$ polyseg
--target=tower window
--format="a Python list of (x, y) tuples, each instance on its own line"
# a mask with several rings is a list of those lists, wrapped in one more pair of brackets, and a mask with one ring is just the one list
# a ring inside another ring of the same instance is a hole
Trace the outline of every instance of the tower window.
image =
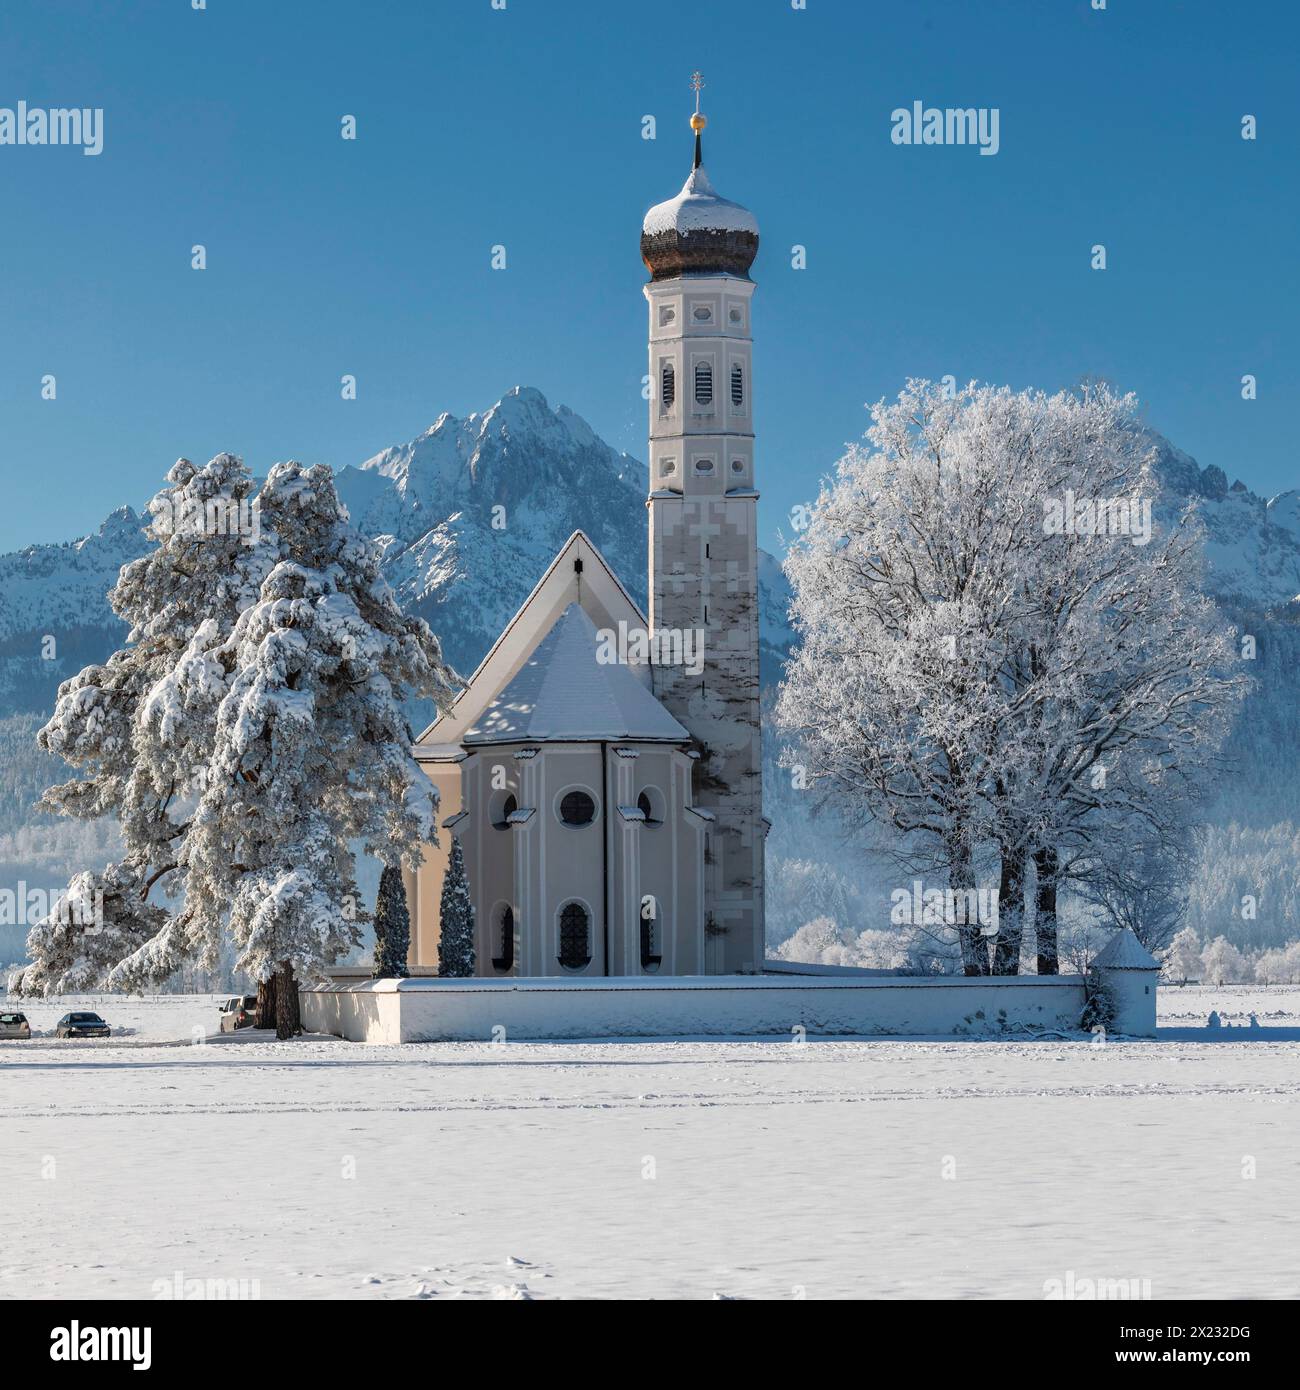
[(714, 461), (710, 458), (696, 459), (695, 466), (695, 471), (697, 474), (704, 475), (712, 474), (714, 470)]
[(640, 792), (637, 799), (637, 805), (644, 817), (644, 823), (648, 828), (659, 828), (664, 823), (664, 808), (661, 796), (656, 789), (647, 788)]
[(512, 908), (507, 904), (502, 910), (499, 919), (497, 937), (497, 949), (492, 960), (493, 967), (498, 970), (505, 971), (512, 969), (514, 958), (514, 918)]
[(500, 803), (492, 820), (493, 828), (500, 830), (508, 830), (510, 826), (509, 818), (518, 808), (518, 803), (515, 794), (511, 793), (506, 795)]
[(662, 381), (661, 396), (664, 409), (669, 410), (673, 407), (675, 400), (675, 371), (672, 363), (667, 363), (662, 370)]
[(560, 818), (564, 824), (575, 828), (590, 825), (594, 819), (596, 809), (594, 799), (585, 791), (575, 790), (565, 794), (560, 803)]
[(742, 406), (744, 401), (744, 387), (743, 368), (739, 363), (732, 366), (731, 379), (731, 400), (734, 407), (738, 408)]
[(587, 910), (579, 903), (570, 902), (562, 908), (559, 921), (559, 963), (566, 969), (583, 969), (591, 960), (589, 921)]
[(713, 377), (711, 364), (705, 360), (696, 364), (694, 376), (694, 391), (696, 403), (702, 405), (712, 404), (713, 398)]

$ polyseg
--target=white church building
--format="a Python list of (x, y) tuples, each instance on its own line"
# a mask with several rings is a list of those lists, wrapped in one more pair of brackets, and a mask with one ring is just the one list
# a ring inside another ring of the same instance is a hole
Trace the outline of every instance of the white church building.
[(715, 193), (701, 161), (702, 115), (696, 112), (694, 166), (680, 193), (647, 212), (642, 229), (650, 372), (648, 547), (650, 612), (645, 615), (584, 533), (572, 535), (485, 657), (456, 701), (417, 741), (416, 756), (440, 793), (443, 833), (408, 880), (413, 967), (437, 967), (441, 889), (453, 835), (462, 846), (476, 921), (476, 974), (489, 978), (720, 975), (762, 971), (765, 819), (762, 814), (757, 549), (750, 270), (760, 242), (752, 213)]
[[(922, 976), (765, 960), (758, 611), (750, 270), (759, 246), (754, 216), (714, 192), (701, 162), (702, 118), (697, 107), (695, 165), (679, 195), (650, 209), (643, 223), (650, 375), (648, 546), (650, 612), (644, 615), (588, 537), (578, 531), (565, 543), (452, 705), (417, 741), (415, 755), (440, 792), (443, 832), (405, 883), (411, 919), (410, 978), (371, 979), (365, 969), (344, 968), (300, 994), (306, 1028), (374, 1043), (670, 1036), (974, 1036), (1078, 1031), (1090, 988), (1084, 976)], [(1096, 962), (1116, 1004), (1114, 1029), (1130, 1036), (1155, 1035), (1157, 962), (1125, 930)], [(477, 979), (437, 979), (440, 893), (453, 842), (461, 844), (475, 916)]]

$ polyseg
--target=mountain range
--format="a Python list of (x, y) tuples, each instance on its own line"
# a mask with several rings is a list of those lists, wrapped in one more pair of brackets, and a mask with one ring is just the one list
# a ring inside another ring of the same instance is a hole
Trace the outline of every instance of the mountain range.
[[(539, 390), (518, 386), (485, 411), (459, 418), (444, 412), (423, 434), (336, 473), (338, 491), (356, 524), (382, 548), (384, 573), (407, 609), (423, 616), (441, 638), (447, 659), (463, 674), (470, 673), (573, 530), (585, 530), (643, 608), (646, 600), (646, 466), (605, 443), (582, 418), (564, 405), (552, 408)], [(101, 660), (119, 644), (125, 631), (105, 600), (122, 564), (145, 552), (141, 513), (125, 505), (110, 515), (95, 534), (62, 544), (32, 546), (0, 558), (0, 760), (9, 759), (52, 706), (58, 684), (91, 660)], [(1262, 698), (1292, 708), (1297, 679), (1290, 656), (1300, 617), (1300, 491), (1265, 500), (1215, 466), (1205, 467), (1149, 429), (1162, 489), (1155, 510), (1168, 518), (1194, 497), (1206, 528), (1207, 588), (1246, 630), (1277, 635)], [(787, 619), (789, 588), (777, 559), (760, 552), (761, 642), (765, 685), (775, 681), (793, 638)], [(20, 808), (0, 800), (0, 831), (11, 828)], [(429, 711), (412, 710), (415, 724)]]

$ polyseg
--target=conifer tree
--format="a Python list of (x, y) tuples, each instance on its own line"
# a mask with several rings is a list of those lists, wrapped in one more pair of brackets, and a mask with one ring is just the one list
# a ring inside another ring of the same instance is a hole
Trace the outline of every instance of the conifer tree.
[(375, 912), (375, 940), (373, 978), (405, 978), (408, 974), (407, 962), (410, 942), (410, 922), (404, 883), (400, 867), (385, 866), (381, 875)]
[(461, 844), (458, 838), (453, 836), (449, 866), (443, 882), (440, 911), (439, 976), (449, 978), (473, 977), (475, 968), (474, 917)]

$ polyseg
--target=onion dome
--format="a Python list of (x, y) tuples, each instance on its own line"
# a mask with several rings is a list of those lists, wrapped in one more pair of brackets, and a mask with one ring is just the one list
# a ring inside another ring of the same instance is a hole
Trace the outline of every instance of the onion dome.
[(759, 248), (758, 222), (749, 210), (716, 194), (702, 163), (702, 134), (707, 119), (697, 110), (690, 122), (695, 134), (695, 157), (693, 170), (677, 196), (651, 208), (644, 219), (641, 237), (641, 254), (653, 281), (688, 275), (727, 274), (746, 278)]

